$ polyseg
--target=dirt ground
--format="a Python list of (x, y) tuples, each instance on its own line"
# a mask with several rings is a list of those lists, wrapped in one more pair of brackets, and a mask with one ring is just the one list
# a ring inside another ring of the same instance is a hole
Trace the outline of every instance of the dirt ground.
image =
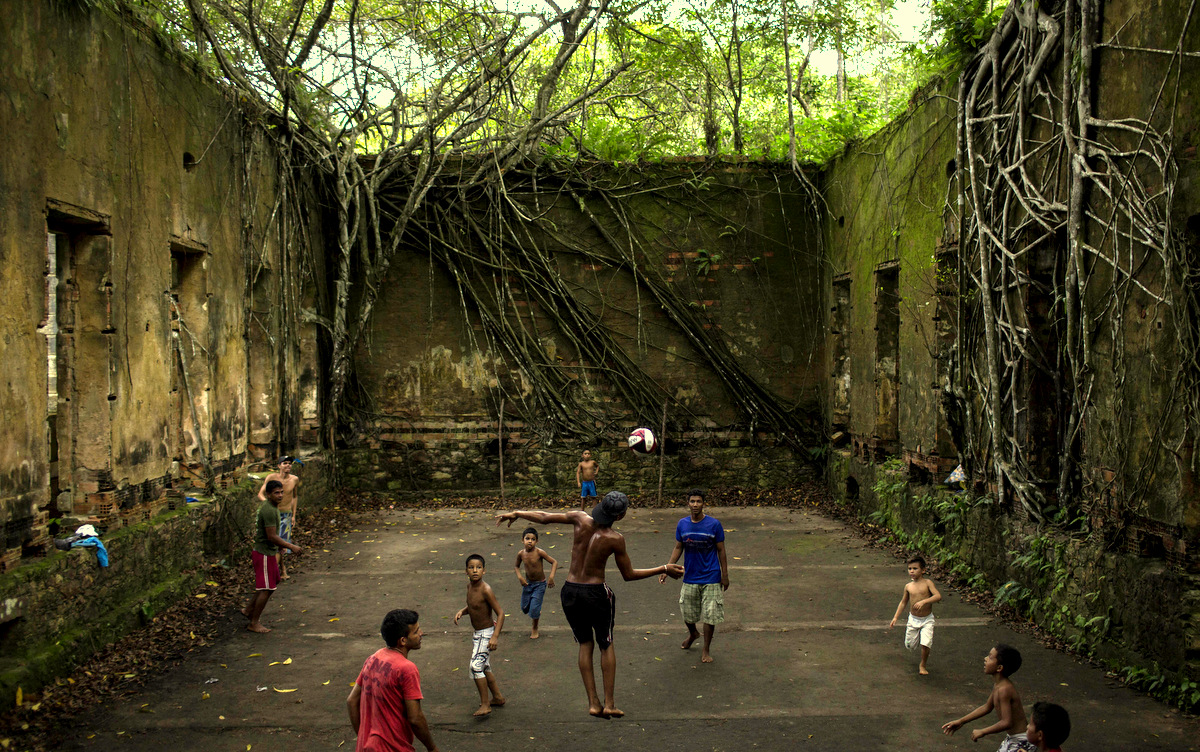
[[(1039, 698), (1059, 702), (1071, 712), (1073, 728), (1066, 750), (1194, 750), (1200, 747), (1200, 722), (1120, 685), (1097, 669), (1018, 634), (943, 587), (929, 676), (918, 676), (916, 655), (902, 648), (903, 628), (886, 629), (907, 578), (903, 564), (879, 549), (868, 548), (849, 528), (814, 513), (783, 508), (708, 508), (725, 525), (732, 584), (726, 595), (726, 619), (713, 641), (714, 664), (701, 665), (699, 645), (683, 652), (677, 581), (624, 582), (610, 565), (610, 584), (617, 595), (617, 703), (628, 715), (619, 721), (590, 718), (576, 665), (577, 650), (560, 610), (557, 587), (546, 595), (541, 640), (528, 640), (529, 620), (519, 612), (520, 587), (512, 568), (523, 524), (498, 529), (482, 510), (394, 510), (363, 514), (349, 532), (309, 555), (305, 570), (280, 586), (264, 616), (270, 635), (250, 634), (235, 612), (215, 640), (130, 696), (103, 705), (75, 720), (56, 745), (59, 749), (133, 751), (246, 750), (252, 752), (353, 749), (344, 700), (365, 658), (382, 645), (378, 625), (391, 607), (415, 608), (427, 637), (410, 657), (420, 666), (425, 708), (437, 746), (444, 751), (547, 750), (713, 750), (798, 748), (912, 750), (995, 749), (999, 736), (971, 745), (968, 731), (990, 724), (992, 716), (946, 738), (939, 726), (984, 703), (992, 681), (982, 673), (983, 657), (995, 642), (1009, 642), (1022, 652), (1025, 664), (1013, 678), (1028, 708)], [(491, 661), (508, 703), (483, 720), (471, 717), (478, 698), (468, 672), (470, 623), (451, 623), (465, 596), (464, 558), (475, 551), (486, 556), (488, 579), (509, 616)], [(635, 567), (651, 567), (667, 561), (680, 509), (636, 509), (615, 527), (626, 535)], [(540, 544), (560, 561), (559, 584), (565, 579), (570, 528), (544, 527)]]

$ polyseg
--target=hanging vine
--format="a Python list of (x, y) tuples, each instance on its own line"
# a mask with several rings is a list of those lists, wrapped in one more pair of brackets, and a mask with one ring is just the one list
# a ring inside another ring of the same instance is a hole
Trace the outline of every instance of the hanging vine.
[[(1169, 118), (1102, 117), (1096, 114), (1095, 71), (1098, 0), (1062, 0), (1058, 3), (1012, 1), (983, 50), (966, 66), (959, 79), (957, 205), (960, 227), (960, 283), (970, 281), (959, 297), (963, 337), (957, 353), (960, 397), (973, 392), (964, 442), (970, 463), (995, 479), (1001, 503), (1010, 491), (1031, 518), (1040, 522), (1081, 494), (1088, 479), (1082, 475), (1083, 431), (1095, 415), (1097, 378), (1108, 379), (1116, 396), (1114, 426), (1127, 426), (1135, 414), (1152, 412), (1152, 448), (1132, 467), (1123, 467), (1126, 499), (1142, 499), (1165, 449), (1181, 459), (1197, 435), (1200, 366), (1197, 362), (1196, 270), (1171, 222), (1177, 169), (1171, 152), (1172, 134), (1154, 126)], [(1135, 299), (1171, 321), (1181, 361), (1162, 364), (1165, 397), (1155, 406), (1125, 402), (1127, 315)], [(1105, 438), (1113, 443), (1105, 455), (1130, 458), (1129, 432), (1118, 429)], [(1101, 373), (1094, 355), (1104, 339), (1111, 354), (1111, 373)], [(1183, 60), (1177, 47), (1171, 67)], [(1050, 439), (1037, 435), (1050, 424)]]

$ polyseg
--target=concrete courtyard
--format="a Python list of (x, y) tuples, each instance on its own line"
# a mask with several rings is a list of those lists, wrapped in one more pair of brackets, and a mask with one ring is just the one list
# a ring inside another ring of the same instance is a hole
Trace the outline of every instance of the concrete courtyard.
[[(713, 643), (714, 664), (701, 665), (699, 648), (679, 649), (685, 630), (678, 616), (678, 582), (624, 582), (611, 564), (608, 581), (617, 594), (617, 703), (628, 715), (619, 721), (590, 718), (576, 665), (577, 650), (561, 612), (557, 588), (547, 593), (540, 640), (528, 640), (529, 620), (519, 612), (520, 586), (511, 570), (524, 524), (496, 528), (487, 510), (393, 511), (364, 515), (354, 531), (324, 550), (312, 551), (304, 571), (281, 585), (264, 614), (271, 635), (244, 632), (240, 615), (231, 614), (230, 629), (215, 645), (154, 681), (125, 703), (103, 706), (65, 731), (64, 749), (300, 751), (354, 749), (344, 701), (364, 659), (383, 644), (377, 628), (386, 610), (402, 607), (417, 609), (427, 637), (411, 657), (421, 669), (425, 711), (440, 750), (470, 752), (505, 750), (732, 750), (757, 749), (915, 750), (996, 749), (1001, 738), (993, 735), (972, 746), (969, 730), (989, 725), (995, 717), (970, 724), (952, 738), (941, 735), (939, 727), (985, 701), (992, 681), (982, 673), (983, 657), (996, 641), (1020, 648), (1026, 662), (1014, 678), (1028, 709), (1039, 698), (1059, 702), (1071, 712), (1073, 728), (1066, 750), (1192, 750), (1200, 748), (1200, 723), (1106, 678), (1104, 673), (1018, 634), (943, 586), (929, 677), (917, 676), (917, 656), (902, 648), (903, 628), (886, 629), (907, 578), (903, 563), (863, 544), (847, 527), (813, 513), (772, 508), (709, 508), (725, 525), (732, 584), (726, 596), (726, 617)], [(508, 704), (482, 720), (471, 717), (478, 699), (468, 669), (470, 626), (451, 622), (465, 598), (464, 558), (477, 551), (488, 560), (487, 578), (509, 616), (492, 662)], [(636, 568), (664, 563), (673, 547), (675, 523), (686, 511), (679, 509), (637, 509), (615, 527), (626, 535)], [(565, 581), (571, 529), (553, 525), (542, 529), (541, 546), (561, 562), (557, 583)]]

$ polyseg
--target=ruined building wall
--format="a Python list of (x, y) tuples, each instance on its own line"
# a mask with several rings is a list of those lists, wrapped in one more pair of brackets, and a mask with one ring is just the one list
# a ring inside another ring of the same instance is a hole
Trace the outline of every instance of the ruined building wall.
[[(212, 557), (224, 557), (243, 541), (258, 501), (238, 470), (278, 450), (294, 451), (305, 421), (315, 420), (315, 351), (312, 330), (285, 330), (303, 294), (304, 269), (297, 268), (294, 249), (283, 245), (280, 163), (262, 128), (203, 76), (124, 20), (70, 3), (0, 0), (0, 265), (0, 373), (0, 573), (0, 609), (0, 702), (10, 702), (19, 685), (28, 691), (192, 591)], [(109, 549), (111, 566), (101, 570), (87, 548), (58, 553), (48, 545), (55, 518), (69, 534), (80, 519), (95, 515)], [(202, 483), (207, 463), (221, 488), (231, 486), (220, 503), (184, 504), (183, 495)], [(319, 461), (305, 468), (314, 506), (322, 500)]]
[[(955, 347), (984, 348), (981, 322), (959, 336), (958, 301), (978, 305), (978, 291), (958, 288), (957, 180), (964, 172), (956, 160), (956, 82), (951, 78), (920, 93), (904, 116), (827, 167), (821, 185), (830, 210), (825, 224), (832, 277), (828, 280), (827, 421), (835, 446), (827, 477), (834, 491), (866, 513), (878, 513), (913, 547), (932, 553), (963, 575), (977, 574), (1052, 630), (1118, 665), (1144, 665), (1200, 676), (1200, 502), (1192, 469), (1193, 448), (1183, 429), (1187, 399), (1174, 370), (1186, 356), (1174, 335), (1187, 311), (1154, 301), (1167, 283), (1162, 265), (1152, 258), (1136, 267), (1136, 284), (1118, 302), (1119, 320), (1107, 306), (1115, 275), (1091, 255), (1088, 307), (1097, 312), (1091, 363), (1095, 380), (1079, 434), (1081, 498), (1063, 500), (1075, 533), (1038, 528), (1010, 496), (1006, 507), (997, 506), (995, 478), (983, 467), (960, 496), (937, 488), (961, 459), (951, 366)], [(1100, 48), (1094, 77), (1096, 117), (1150, 119), (1163, 133), (1170, 129), (1178, 172), (1171, 222), (1195, 254), (1200, 164), (1196, 159), (1200, 114), (1186, 93), (1200, 80), (1200, 64), (1184, 58), (1181, 78), (1169, 54)], [(1171, 3), (1142, 4), (1116, 0), (1104, 3), (1097, 38), (1133, 47), (1175, 50), (1187, 8)], [(1036, 467), (1055, 480), (1053, 408), (1057, 395), (1052, 374), (1031, 376), (1019, 439)], [(1111, 252), (1113, 242), (1129, 245), (1102, 194), (1091, 193), (1084, 232), (1089, 243)], [(1043, 266), (1057, 238), (1028, 252), (1022, 260), (1031, 279), (1051, 272)], [(1036, 286), (1027, 287), (1025, 318), (1035, 328), (1056, 302), (1038, 299)], [(1052, 165), (1041, 155), (1027, 166), (1034, 175)], [(1194, 19), (1183, 49), (1200, 47)], [(986, 396), (969, 391), (964, 400), (977, 410)], [(1035, 341), (1053, 353), (1058, 345), (1034, 332)]]
[[(527, 378), (485, 334), (476, 312), (464, 306), (451, 276), (422, 248), (411, 248), (395, 264), (372, 321), (369, 342), (360, 349), (356, 370), (375, 411), (367, 435), (343, 456), (348, 482), (359, 487), (398, 491), (451, 490), (473, 493), (493, 493), (499, 486), (498, 413), (501, 393), (505, 394), (505, 485), (529, 492), (573, 494), (579, 451), (587, 445), (602, 462), (601, 489), (652, 490), (658, 486), (658, 459), (632, 455), (618, 438), (590, 444), (574, 439), (548, 444), (536, 408), (522, 412), (521, 401), (530, 398)], [(706, 317), (703, 327), (722, 336), (745, 369), (799, 414), (820, 416), (822, 341), (819, 329), (821, 260), (813, 205), (802, 182), (785, 167), (745, 162), (713, 165), (681, 162), (632, 169), (596, 166), (604, 182), (618, 187), (620, 209), (639, 233), (648, 274), (656, 275)], [(552, 263), (590, 313), (614, 331), (617, 343), (672, 399), (665, 474), (668, 490), (695, 485), (791, 485), (801, 472), (792, 453), (761, 427), (751, 431), (724, 383), (646, 289), (638, 289), (628, 268), (600, 265), (567, 250), (553, 238), (542, 236)], [(570, 341), (549, 325), (537, 302), (510, 277), (514, 298), (508, 314), (544, 341), (561, 367), (607, 421), (610, 437), (642, 424), (658, 431), (662, 413), (638, 414), (623, 402), (601, 364), (581, 359)], [(564, 236), (618, 256), (572, 196), (554, 191), (552, 170), (547, 170), (539, 197), (516, 185), (507, 194)], [(613, 237), (628, 237), (602, 197), (585, 193), (583, 202)]]
[(235, 103), (127, 25), (59, 3), (0, 3), (0, 66), (6, 73), (0, 107), (0, 213), (0, 256), (5, 379), (0, 394), (0, 518), (9, 551), (44, 535), (48, 514), (93, 513), (111, 517), (158, 500), (172, 480), (188, 484), (207, 458), (218, 472), (240, 465), (252, 443), (269, 448), (279, 441), (276, 418), (297, 393), (281, 394), (280, 374), (286, 365), (293, 374), (312, 368), (277, 347), (281, 265), (277, 209), (279, 166), (261, 130), (250, 124)]

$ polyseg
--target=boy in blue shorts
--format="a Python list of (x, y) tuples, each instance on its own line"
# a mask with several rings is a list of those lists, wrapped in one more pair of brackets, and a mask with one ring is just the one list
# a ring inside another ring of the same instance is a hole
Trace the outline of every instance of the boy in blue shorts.
[[(683, 583), (679, 603), (689, 634), (681, 646), (686, 651), (700, 635), (696, 626), (698, 622), (703, 625), (702, 663), (712, 663), (710, 648), (716, 625), (724, 621), (723, 594), (730, 584), (724, 541), (725, 535), (721, 523), (715, 518), (704, 514), (704, 494), (699, 488), (688, 491), (689, 516), (681, 519), (677, 525), (675, 546), (668, 563), (673, 565), (683, 554), (685, 559)], [(667, 581), (665, 575), (660, 577), (660, 583)]]
[(597, 462), (592, 459), (590, 450), (585, 449), (582, 453), (581, 460), (577, 466), (576, 479), (581, 495), (581, 509), (587, 510), (588, 497), (596, 497), (596, 479), (599, 467)]
[[(519, 581), (522, 586), (521, 610), (532, 618), (532, 630), (529, 639), (538, 639), (540, 615), (546, 588), (554, 588), (554, 578), (557, 568), (557, 561), (548, 555), (546, 551), (537, 547), (538, 535), (535, 528), (529, 527), (523, 531), (523, 549), (518, 552), (514, 568)], [(543, 560), (548, 561), (552, 567), (549, 576), (544, 573)], [(520, 569), (524, 563), (524, 575)]]

